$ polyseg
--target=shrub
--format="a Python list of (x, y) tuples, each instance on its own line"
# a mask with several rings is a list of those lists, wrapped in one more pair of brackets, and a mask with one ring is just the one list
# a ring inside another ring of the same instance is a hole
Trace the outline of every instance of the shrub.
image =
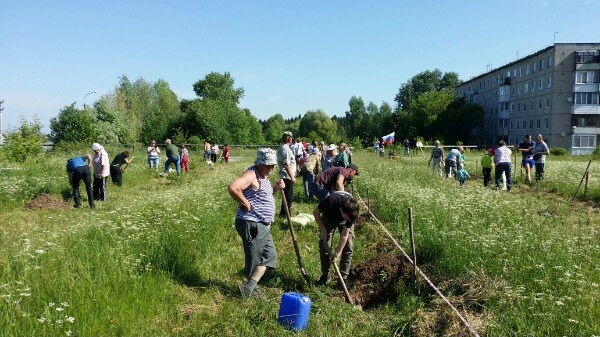
[(555, 147), (551, 149), (550, 150), (550, 154), (557, 156), (566, 155), (568, 154), (568, 150), (564, 148), (559, 147)]
[(38, 120), (30, 123), (23, 119), (21, 121), (21, 126), (16, 131), (8, 133), (6, 137), (6, 142), (4, 148), (2, 149), (7, 159), (12, 162), (19, 163), (34, 159), (40, 154), (42, 153), (42, 146), (45, 140), (45, 139), (41, 132), (42, 127)]
[(593, 159), (600, 159), (600, 147), (598, 147), (593, 151), (592, 155)]

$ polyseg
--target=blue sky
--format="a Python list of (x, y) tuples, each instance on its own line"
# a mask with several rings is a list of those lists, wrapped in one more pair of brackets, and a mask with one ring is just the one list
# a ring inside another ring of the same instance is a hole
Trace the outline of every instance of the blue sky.
[(57, 116), (62, 108), (74, 102), (81, 108), (85, 94), (96, 91), (86, 97), (86, 105), (113, 91), (122, 74), (133, 81), (141, 77), (150, 82), (163, 78), (180, 98), (194, 99), (192, 84), (211, 72), (230, 72), (237, 87), (244, 87), (245, 95), (239, 104), (261, 120), (280, 112), (286, 118), (303, 115), (306, 111), (320, 109), (330, 116), (341, 115), (347, 110), (350, 97), (361, 96), (365, 102), (395, 104), (394, 97), (401, 85), (419, 72), (436, 68), (444, 72), (453, 71), (466, 80), (553, 44), (572, 42), (600, 42), (600, 0), (561, 0), (447, 1), (441, 0), (347, 1), (210, 1), (106, 0), (100, 1), (0, 0), (0, 100), (4, 100), (4, 130), (18, 126), (21, 118), (31, 121), (37, 116), (47, 132), (50, 118)]

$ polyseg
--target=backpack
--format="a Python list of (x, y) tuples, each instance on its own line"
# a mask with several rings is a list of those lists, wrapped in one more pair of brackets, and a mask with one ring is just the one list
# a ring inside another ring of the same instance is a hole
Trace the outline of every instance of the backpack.
[[(317, 160), (310, 157), (312, 156), (309, 155), (304, 162), (302, 167), (305, 171), (310, 173), (314, 173), (315, 166), (317, 162)], [(312, 155), (315, 156), (317, 155)]]

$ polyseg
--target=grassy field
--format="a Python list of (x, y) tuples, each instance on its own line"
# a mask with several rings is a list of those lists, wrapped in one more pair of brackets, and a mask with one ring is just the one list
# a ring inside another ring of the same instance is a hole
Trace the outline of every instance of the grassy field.
[[(140, 153), (124, 175), (124, 187), (109, 186), (107, 203), (97, 203), (97, 210), (86, 208), (55, 210), (26, 208), (26, 203), (43, 192), (73, 204), (63, 166), (72, 153), (51, 153), (37, 162), (22, 167), (0, 161), (0, 166), (25, 169), (0, 171), (0, 336), (192, 335), (247, 336), (292, 336), (276, 322), (280, 298), (284, 291), (298, 291), (310, 297), (313, 303), (308, 329), (293, 335), (376, 336), (469, 335), (453, 314), (422, 281), (396, 284), (397, 297), (378, 307), (363, 311), (345, 303), (342, 293), (334, 286), (308, 290), (298, 268), (287, 224), (280, 220), (271, 227), (280, 260), (276, 274), (260, 286), (267, 297), (261, 300), (243, 300), (236, 287), (243, 279), (243, 255), (241, 242), (233, 226), (235, 206), (225, 187), (253, 162), (254, 150), (234, 150), (233, 156), (242, 156), (242, 161), (210, 168), (193, 152), (190, 174), (163, 179), (146, 167), (144, 153)], [(366, 151), (356, 151), (354, 159), (361, 171), (354, 184), (355, 195), (372, 204), (374, 213), (406, 248), (410, 247), (406, 228), (408, 207), (413, 209), (418, 264), (444, 292), (482, 336), (585, 336), (600, 335), (600, 207), (600, 164), (592, 162), (587, 198), (570, 202), (589, 159), (577, 157), (548, 157), (546, 180), (531, 187), (524, 185), (517, 169), (515, 187), (511, 193), (482, 188), (482, 179), (472, 179), (461, 189), (456, 181), (440, 179), (427, 170), (427, 154), (403, 158), (398, 162), (376, 157)], [(376, 223), (370, 223), (357, 231), (354, 265), (367, 261), (383, 253), (400, 254)], [(320, 274), (318, 255), (318, 231), (313, 223), (295, 230), (307, 271), (315, 280)], [(316, 204), (302, 201), (301, 184), (296, 185), (293, 213), (310, 213)], [(468, 170), (475, 174), (481, 153), (467, 153)], [(111, 157), (121, 149), (108, 149)]]

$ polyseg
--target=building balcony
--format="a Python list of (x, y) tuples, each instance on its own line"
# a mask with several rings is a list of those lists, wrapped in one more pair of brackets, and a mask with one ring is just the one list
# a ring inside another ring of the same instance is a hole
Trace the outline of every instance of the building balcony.
[(573, 92), (577, 93), (580, 92), (600, 92), (600, 83), (589, 83), (585, 84), (574, 84), (573, 87)]
[(508, 110), (501, 110), (499, 111), (498, 112), (498, 119), (509, 119), (510, 117), (510, 111)]
[(571, 127), (571, 129), (574, 135), (583, 135), (600, 134), (600, 128), (598, 127)]
[(571, 114), (582, 114), (586, 115), (595, 114), (600, 114), (600, 105), (572, 105), (571, 108)]

